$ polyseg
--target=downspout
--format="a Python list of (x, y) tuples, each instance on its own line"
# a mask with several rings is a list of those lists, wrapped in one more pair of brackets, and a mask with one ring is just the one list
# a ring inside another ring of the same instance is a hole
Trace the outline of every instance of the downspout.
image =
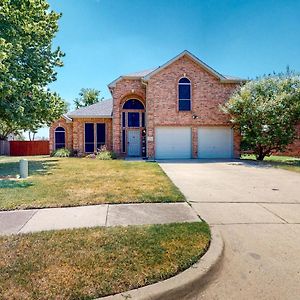
[(111, 125), (112, 129), (111, 127), (112, 135), (112, 144), (111, 142), (112, 148), (113, 153), (114, 151), (114, 113), (113, 115), (114, 109), (114, 98), (112, 90), (113, 90), (112, 87), (108, 86), (108, 88), (112, 96), (113, 105), (112, 106), (112, 115), (111, 113), (112, 121)]
[(148, 82), (142, 79), (141, 78), (141, 82), (144, 86), (145, 84), (146, 91), (145, 96), (146, 94), (145, 109), (145, 115), (146, 131), (146, 159), (148, 159), (149, 158), (148, 153), (149, 153), (148, 150), (148, 115), (147, 102), (148, 104), (147, 95), (147, 90)]

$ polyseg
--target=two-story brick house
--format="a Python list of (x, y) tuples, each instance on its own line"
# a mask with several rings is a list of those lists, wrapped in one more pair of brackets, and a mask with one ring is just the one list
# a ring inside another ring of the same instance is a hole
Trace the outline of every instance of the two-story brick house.
[(220, 105), (225, 103), (233, 92), (244, 80), (222, 75), (201, 61), (187, 50), (186, 50), (160, 67), (150, 70), (121, 76), (108, 85), (112, 98), (71, 112), (52, 124), (50, 131), (50, 150), (65, 147), (78, 150), (84, 153), (94, 152), (103, 145), (121, 155), (130, 156), (152, 157), (157, 159), (186, 158), (227, 158), (238, 157), (240, 153), (240, 135), (233, 130), (228, 117), (220, 109)]

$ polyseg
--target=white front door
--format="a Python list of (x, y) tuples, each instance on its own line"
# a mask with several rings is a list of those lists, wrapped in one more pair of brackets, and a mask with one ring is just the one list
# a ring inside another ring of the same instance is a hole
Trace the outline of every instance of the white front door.
[(199, 127), (198, 130), (198, 158), (233, 158), (233, 133), (231, 127)]
[(170, 127), (164, 126), (166, 127), (157, 127), (155, 133), (155, 155), (156, 159), (187, 159), (191, 158), (192, 152), (191, 127)]
[(127, 135), (128, 146), (127, 149), (127, 155), (130, 156), (140, 156), (141, 154), (141, 143), (140, 134), (140, 130), (128, 130)]

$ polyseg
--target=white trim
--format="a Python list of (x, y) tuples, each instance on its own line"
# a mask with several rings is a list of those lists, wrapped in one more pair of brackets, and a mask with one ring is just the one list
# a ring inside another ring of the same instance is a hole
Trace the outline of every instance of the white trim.
[(112, 116), (108, 115), (79, 115), (81, 116), (75, 115), (69, 115), (69, 117), (74, 118), (108, 118), (112, 119)]
[(66, 123), (71, 123), (72, 121), (72, 120), (68, 115), (64, 114), (62, 116), (66, 121)]

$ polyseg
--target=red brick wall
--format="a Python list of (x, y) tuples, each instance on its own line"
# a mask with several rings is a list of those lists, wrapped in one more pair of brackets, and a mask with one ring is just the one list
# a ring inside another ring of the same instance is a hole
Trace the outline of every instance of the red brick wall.
[[(182, 57), (150, 78), (147, 85), (143, 84), (140, 79), (124, 79), (117, 82), (115, 87), (111, 89), (113, 100), (113, 120), (109, 119), (75, 119), (74, 121), (70, 144), (73, 139), (73, 149), (84, 150), (84, 122), (105, 122), (108, 124), (107, 129), (107, 135), (108, 149), (112, 148), (117, 153), (121, 153), (121, 115), (123, 103), (130, 98), (136, 98), (140, 100), (145, 104), (146, 110), (146, 121), (148, 141), (148, 156), (155, 156), (155, 126), (188, 126), (192, 128), (193, 157), (197, 157), (198, 146), (197, 135), (197, 128), (200, 126), (231, 126), (229, 120), (228, 116), (221, 112), (219, 106), (227, 101), (233, 91), (237, 88), (237, 84), (229, 83), (222, 83), (216, 78), (190, 59), (187, 55)], [(191, 81), (192, 93), (192, 111), (188, 112), (178, 112), (178, 80), (184, 76), (188, 77)], [(236, 131), (234, 134), (234, 155), (238, 158), (240, 151), (240, 136)], [(194, 114), (197, 118), (193, 119)]]
[[(145, 85), (143, 85), (139, 79), (133, 80), (124, 79), (116, 83), (116, 87), (112, 89), (113, 103), (113, 122), (112, 126), (113, 130), (113, 150), (117, 153), (121, 154), (121, 115), (123, 103), (127, 100), (131, 98), (135, 98), (141, 100), (145, 105), (145, 97), (146, 99), (145, 90)], [(147, 107), (146, 110), (147, 113)]]
[(61, 119), (53, 123), (50, 128), (49, 141), (50, 152), (54, 150), (55, 145), (54, 144), (54, 132), (57, 127), (61, 126), (65, 128), (66, 132), (66, 148), (71, 149), (76, 149), (83, 153), (84, 153), (84, 123), (106, 123), (106, 145), (109, 150), (112, 150), (112, 119), (106, 118), (81, 118), (73, 119), (73, 123), (67, 123), (65, 119), (61, 117)]
[[(154, 128), (157, 126), (188, 126), (192, 127), (193, 144), (193, 157), (197, 158), (197, 126), (231, 126), (229, 120), (228, 116), (221, 112), (219, 106), (227, 101), (233, 91), (237, 88), (237, 84), (226, 83), (222, 83), (216, 78), (186, 56), (182, 57), (158, 73), (152, 76), (149, 81), (147, 87), (147, 131), (149, 136), (154, 138), (153, 142), (148, 141), (148, 156), (155, 156), (155, 132)], [(192, 110), (188, 112), (178, 111), (178, 80), (185, 76), (190, 79), (192, 91)], [(240, 149), (240, 138), (238, 133), (234, 133), (234, 155), (238, 158)], [(191, 118), (194, 114), (198, 117), (195, 119)]]
[(87, 123), (105, 123), (106, 125), (106, 146), (108, 150), (112, 150), (112, 119), (106, 118), (74, 118), (73, 121), (73, 148), (78, 150), (83, 153), (84, 153), (84, 124)]
[(70, 149), (70, 151), (73, 147), (73, 139), (72, 135), (73, 129), (73, 124), (71, 123), (67, 123), (67, 121), (63, 118), (60, 119), (51, 124), (49, 131), (49, 142), (50, 154), (55, 148), (54, 133), (56, 128), (58, 127), (62, 127), (65, 129), (66, 133), (66, 148)]

